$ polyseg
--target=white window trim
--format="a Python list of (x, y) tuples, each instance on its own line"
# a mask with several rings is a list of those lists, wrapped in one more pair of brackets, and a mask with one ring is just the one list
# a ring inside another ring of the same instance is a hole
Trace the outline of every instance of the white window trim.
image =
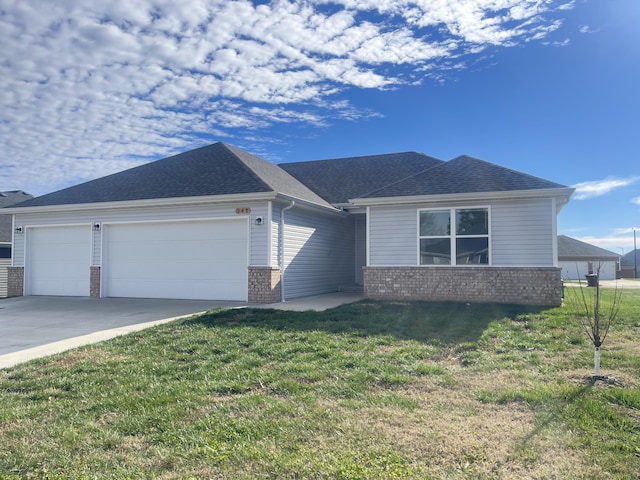
[[(416, 214), (416, 234), (417, 242), (416, 263), (418, 266), (442, 268), (446, 268), (459, 266), (483, 268), (492, 265), (492, 239), (491, 228), (492, 223), (491, 214), (491, 205), (475, 205), (473, 206), (439, 207), (427, 208), (418, 208)], [(488, 233), (485, 235), (467, 235), (459, 237), (461, 238), (487, 238), (488, 242), (488, 263), (484, 264), (471, 264), (457, 265), (456, 246), (456, 240), (458, 237), (455, 232), (455, 214), (457, 210), (473, 210), (476, 209), (487, 209)], [(420, 252), (420, 240), (424, 238), (450, 238), (451, 263), (447, 265), (423, 265), (420, 261), (421, 257)], [(425, 212), (445, 211), (449, 211), (450, 217), (453, 221), (450, 235), (436, 236), (420, 236), (420, 213)]]

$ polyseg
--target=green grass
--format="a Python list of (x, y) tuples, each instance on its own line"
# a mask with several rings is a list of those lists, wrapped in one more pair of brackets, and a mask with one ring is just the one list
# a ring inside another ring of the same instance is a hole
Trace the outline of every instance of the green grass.
[(245, 309), (212, 312), (0, 371), (0, 478), (105, 478), (218, 479), (288, 478), (345, 479), (431, 478), (473, 479), (542, 478), (636, 478), (640, 467), (640, 291), (624, 291), (622, 309), (602, 350), (602, 371), (611, 381), (590, 383), (593, 350), (569, 308), (537, 309), (514, 306), (443, 303), (361, 302), (320, 313)]

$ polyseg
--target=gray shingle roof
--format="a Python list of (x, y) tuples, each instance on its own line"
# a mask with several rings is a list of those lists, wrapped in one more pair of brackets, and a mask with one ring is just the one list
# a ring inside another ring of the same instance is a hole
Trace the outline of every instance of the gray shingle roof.
[(221, 143), (217, 143), (173, 156), (35, 198), (15, 206), (25, 207), (109, 202), (233, 194), (277, 192), (310, 202), (330, 207), (326, 202), (304, 185), (273, 164), (234, 147)]
[(477, 193), (543, 189), (566, 188), (562, 185), (465, 155), (438, 165), (366, 194), (361, 198), (373, 198), (407, 196), (434, 195), (466, 193)]
[(627, 267), (631, 267), (631, 268), (635, 267), (636, 261), (640, 267), (640, 249), (630, 251), (621, 258), (621, 266)]
[(443, 161), (417, 152), (405, 152), (401, 153), (367, 156), (287, 163), (283, 163), (279, 166), (308, 186), (322, 197), (333, 204), (345, 203), (350, 199), (359, 197), (397, 181), (408, 177), (416, 173), (444, 163)]
[(617, 260), (620, 256), (620, 255), (602, 248), (578, 240), (564, 235), (558, 235), (558, 257), (560, 260), (565, 259), (581, 259), (590, 260), (588, 259)]
[(253, 193), (279, 194), (331, 208), (355, 198), (374, 198), (541, 189), (567, 188), (558, 184), (467, 156), (461, 156), (447, 162), (416, 152), (411, 152), (289, 163), (277, 165), (224, 143), (216, 143), (38, 197), (21, 203), (14, 207), (29, 207), (96, 203)]

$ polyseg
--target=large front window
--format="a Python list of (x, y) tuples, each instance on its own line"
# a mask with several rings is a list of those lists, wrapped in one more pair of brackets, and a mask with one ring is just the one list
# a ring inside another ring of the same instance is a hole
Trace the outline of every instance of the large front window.
[(489, 264), (489, 208), (478, 208), (456, 209), (447, 209), (423, 210), (419, 211), (419, 260), (421, 265), (458, 265)]

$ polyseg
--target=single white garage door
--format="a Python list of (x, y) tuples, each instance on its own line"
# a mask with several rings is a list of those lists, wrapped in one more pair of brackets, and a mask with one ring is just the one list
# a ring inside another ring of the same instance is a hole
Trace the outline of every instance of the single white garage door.
[(242, 220), (170, 222), (106, 225), (104, 231), (103, 280), (106, 284), (104, 295), (112, 297), (202, 299), (235, 300), (246, 301), (248, 288), (247, 257), (247, 221)]
[(30, 295), (81, 296), (89, 296), (90, 282), (91, 228), (88, 224), (83, 226), (47, 227), (31, 228), (27, 229), (27, 244), (25, 281), (26, 285), (25, 294)]

